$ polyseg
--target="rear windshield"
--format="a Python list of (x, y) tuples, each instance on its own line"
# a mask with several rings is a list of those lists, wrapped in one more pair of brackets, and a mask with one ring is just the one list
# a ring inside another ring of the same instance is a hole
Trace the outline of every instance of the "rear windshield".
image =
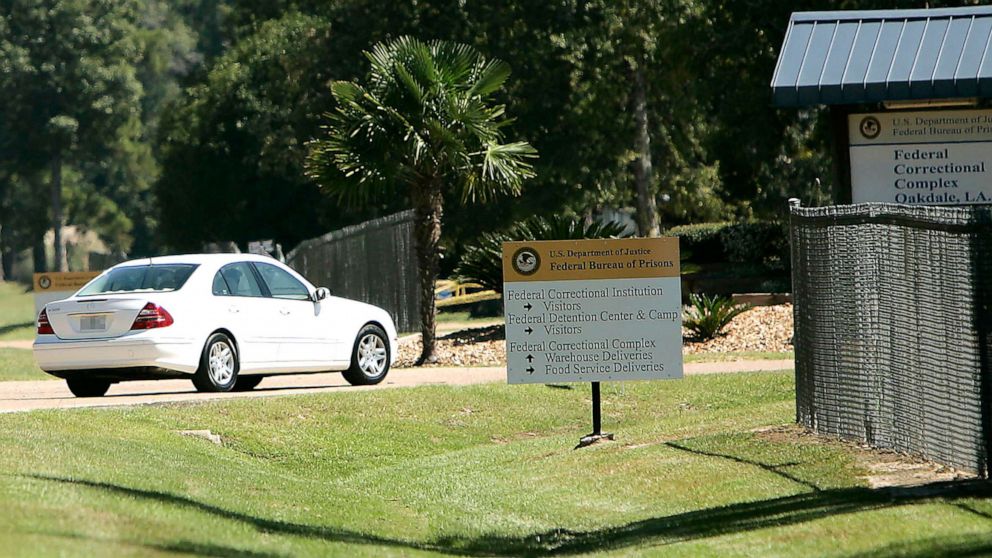
[(165, 292), (179, 290), (189, 278), (198, 265), (192, 264), (155, 264), (139, 266), (128, 266), (115, 269), (95, 280), (80, 291), (76, 296), (82, 296), (117, 293), (142, 292)]

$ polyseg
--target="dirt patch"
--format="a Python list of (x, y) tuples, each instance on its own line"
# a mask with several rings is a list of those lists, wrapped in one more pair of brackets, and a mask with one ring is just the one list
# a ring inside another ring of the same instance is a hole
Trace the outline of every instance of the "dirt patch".
[(787, 425), (759, 429), (754, 432), (761, 438), (775, 443), (813, 445), (835, 445), (842, 446), (855, 455), (858, 465), (869, 472), (865, 477), (869, 488), (900, 487), (909, 487), (954, 480), (975, 479), (974, 475), (912, 455), (896, 451), (874, 448), (865, 444), (840, 439), (835, 437), (819, 435), (797, 425)]

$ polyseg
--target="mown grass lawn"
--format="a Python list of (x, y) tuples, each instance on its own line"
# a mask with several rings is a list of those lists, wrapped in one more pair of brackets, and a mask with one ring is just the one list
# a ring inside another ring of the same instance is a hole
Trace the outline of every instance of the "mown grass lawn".
[[(757, 373), (693, 377), (677, 381), (604, 386), (604, 424), (619, 440), (579, 450), (571, 448), (589, 428), (589, 386), (561, 389), (537, 386), (428, 387), (106, 410), (50, 411), (0, 416), (0, 547), (6, 553), (33, 555), (151, 555), (181, 552), (213, 556), (362, 556), (452, 554), (475, 556), (578, 554), (709, 556), (911, 555), (991, 551), (992, 503), (964, 486), (956, 491), (873, 491), (862, 487), (861, 470), (842, 446), (831, 444), (800, 445), (752, 433), (756, 427), (790, 423), (794, 412), (791, 373)], [(223, 436), (222, 446), (177, 431), (207, 429)]]
[(0, 341), (33, 339), (35, 334), (35, 321), (33, 296), (31, 290), (17, 283), (0, 281)]
[(35, 380), (58, 379), (43, 372), (38, 368), (35, 362), (31, 350), (19, 349), (0, 348), (0, 381), (22, 381)]
[(782, 352), (750, 351), (736, 351), (723, 353), (712, 352), (704, 353), (684, 354), (684, 362), (688, 363), (695, 362), (724, 362), (744, 360), (790, 360), (794, 359), (794, 351)]

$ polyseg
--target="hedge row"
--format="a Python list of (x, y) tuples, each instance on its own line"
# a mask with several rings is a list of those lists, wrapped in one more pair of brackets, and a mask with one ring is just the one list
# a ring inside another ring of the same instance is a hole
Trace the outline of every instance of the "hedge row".
[(684, 260), (693, 263), (700, 264), (730, 262), (761, 265), (771, 270), (783, 270), (789, 267), (789, 251), (788, 228), (786, 224), (766, 221), (706, 223), (673, 227), (666, 232), (666, 236), (675, 236), (679, 238)]

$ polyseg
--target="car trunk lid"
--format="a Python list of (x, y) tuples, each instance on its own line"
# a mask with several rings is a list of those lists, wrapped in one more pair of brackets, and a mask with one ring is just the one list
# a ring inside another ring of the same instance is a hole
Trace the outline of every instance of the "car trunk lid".
[(47, 316), (56, 336), (62, 339), (90, 339), (119, 337), (129, 332), (138, 314), (149, 301), (145, 298), (121, 297), (93, 297), (95, 298), (72, 299), (50, 303), (46, 307)]

